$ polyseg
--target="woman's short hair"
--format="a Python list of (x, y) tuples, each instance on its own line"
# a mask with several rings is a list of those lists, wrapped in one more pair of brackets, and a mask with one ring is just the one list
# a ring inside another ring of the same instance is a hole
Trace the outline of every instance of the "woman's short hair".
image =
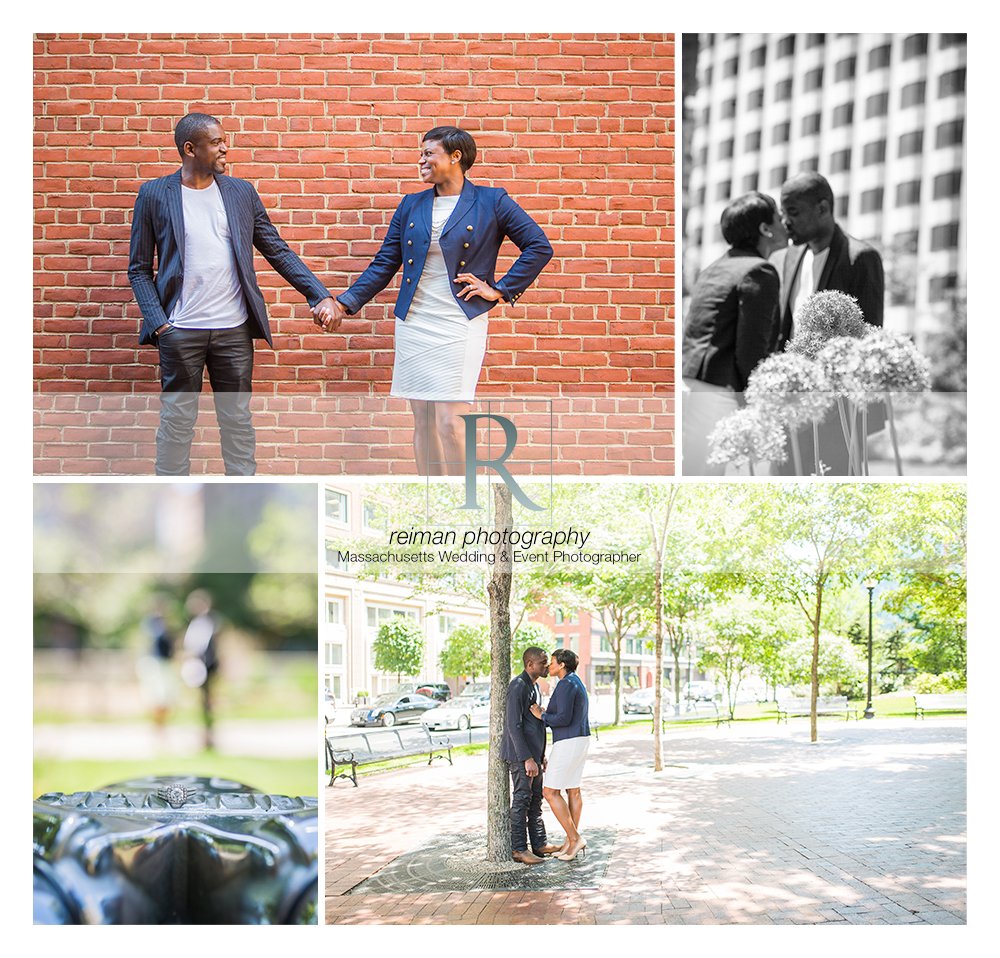
[(568, 649), (557, 649), (552, 654), (552, 658), (559, 662), (569, 672), (575, 672), (578, 666), (579, 659), (576, 653)]
[(440, 126), (432, 129), (423, 136), (422, 142), (431, 141), (437, 141), (441, 143), (444, 150), (450, 154), (456, 151), (461, 153), (460, 163), (463, 173), (469, 170), (473, 165), (476, 157), (477, 149), (473, 137), (466, 131), (453, 126)]
[(760, 239), (760, 225), (772, 223), (777, 213), (777, 205), (771, 196), (753, 190), (732, 201), (724, 210), (721, 219), (721, 229), (723, 237), (730, 246), (741, 249), (755, 249)]

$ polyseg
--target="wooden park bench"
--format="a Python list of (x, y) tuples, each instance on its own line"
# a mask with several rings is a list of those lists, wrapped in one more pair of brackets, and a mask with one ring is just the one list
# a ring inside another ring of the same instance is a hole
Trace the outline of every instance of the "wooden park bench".
[[(816, 711), (816, 715), (831, 715), (842, 714), (847, 721), (852, 717), (857, 718), (857, 710), (850, 705), (846, 696), (818, 697)], [(787, 723), (790, 716), (795, 716), (811, 715), (811, 706), (809, 697), (795, 697), (782, 700), (777, 703), (778, 724), (783, 720)]]
[(691, 700), (684, 706), (686, 710), (679, 714), (673, 714), (674, 704), (664, 702), (661, 718), (662, 730), (666, 730), (667, 725), (687, 721), (709, 719), (714, 717), (717, 729), (722, 724), (730, 725), (728, 710), (721, 710), (718, 703), (714, 700), (707, 702), (703, 700)]
[[(350, 778), (357, 787), (357, 766), (398, 758), (427, 754), (429, 766), (436, 759), (445, 759), (453, 766), (452, 750), (453, 746), (449, 736), (436, 733), (422, 725), (418, 727), (403, 727), (362, 731), (356, 730), (332, 738), (326, 735), (326, 759), (330, 774), (328, 786), (332, 786), (337, 778)], [(404, 734), (409, 731), (415, 734), (404, 739)]]
[(967, 711), (967, 692), (955, 692), (953, 693), (932, 693), (914, 694), (914, 717), (924, 718), (924, 713), (928, 711), (947, 712)]

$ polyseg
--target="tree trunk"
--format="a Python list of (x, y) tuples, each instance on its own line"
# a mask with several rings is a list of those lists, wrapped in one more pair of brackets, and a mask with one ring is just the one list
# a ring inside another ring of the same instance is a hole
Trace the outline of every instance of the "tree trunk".
[(679, 715), (681, 711), (680, 707), (681, 701), (680, 685), (681, 681), (680, 670), (680, 654), (683, 644), (683, 632), (678, 632), (677, 638), (672, 638), (670, 645), (673, 663), (674, 707), (675, 715)]
[(818, 738), (817, 707), (819, 679), (818, 670), (820, 626), (822, 610), (823, 582), (817, 582), (815, 613), (813, 621), (813, 643), (811, 669), (810, 716), (810, 742), (816, 742)]
[(662, 678), (663, 644), (662, 585), (662, 571), (658, 561), (655, 578), (655, 618), (656, 622), (655, 633), (654, 658), (655, 662), (653, 724), (653, 749), (654, 771), (663, 771), (662, 744)]
[(621, 677), (621, 644), (623, 637), (619, 634), (614, 647), (615, 658), (614, 671), (614, 685), (615, 693), (614, 716), (614, 726), (620, 724), (620, 699)]
[[(491, 649), (490, 736), (487, 800), (487, 860), (496, 863), (510, 861), (512, 856), (510, 822), (510, 790), (509, 771), (502, 755), (507, 690), (511, 679), (511, 631), (509, 606), (512, 582), (511, 548), (498, 544), (494, 550), (494, 562), (487, 590), (489, 601)], [(495, 507), (495, 528), (499, 531), (512, 529), (511, 493), (505, 483), (494, 485)]]

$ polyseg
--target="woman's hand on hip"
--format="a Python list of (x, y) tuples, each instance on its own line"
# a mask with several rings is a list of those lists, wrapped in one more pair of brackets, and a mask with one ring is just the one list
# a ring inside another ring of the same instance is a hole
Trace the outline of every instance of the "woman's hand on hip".
[(466, 300), (476, 296), (495, 302), (501, 300), (501, 293), (483, 280), (470, 273), (459, 273), (453, 282), (467, 284), (459, 291), (458, 296)]

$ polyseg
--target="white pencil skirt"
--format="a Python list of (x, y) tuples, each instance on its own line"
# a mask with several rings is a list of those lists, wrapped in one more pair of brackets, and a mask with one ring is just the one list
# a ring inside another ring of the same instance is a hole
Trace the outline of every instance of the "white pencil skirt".
[(590, 740), (589, 735), (561, 740), (553, 743), (549, 754), (547, 767), (543, 775), (543, 786), (560, 790), (580, 787), (583, 770), (588, 755)]
[(391, 395), (408, 399), (431, 401), (472, 402), (485, 354), (487, 335), (488, 315), (484, 313), (470, 320), (464, 316), (430, 315), (411, 309), (404, 321), (397, 318), (395, 326), (395, 351)]

